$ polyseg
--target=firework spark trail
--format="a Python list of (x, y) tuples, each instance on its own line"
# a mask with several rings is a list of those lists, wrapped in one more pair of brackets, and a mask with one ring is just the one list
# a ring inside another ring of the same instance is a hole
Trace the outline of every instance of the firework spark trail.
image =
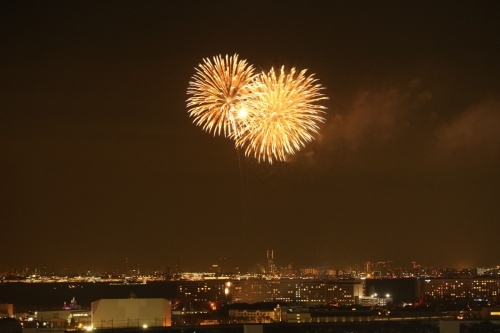
[(246, 112), (246, 117), (237, 118), (239, 130), (238, 135), (233, 137), (236, 141), (236, 147), (245, 147), (245, 155), (252, 155), (260, 161), (267, 161), (271, 163), (275, 160), (285, 161), (287, 155), (293, 154), (302, 148), (308, 142), (314, 139), (312, 134), (318, 132), (318, 123), (324, 121), (322, 114), (326, 108), (316, 103), (327, 98), (321, 93), (322, 87), (317, 82), (313, 75), (305, 76), (306, 70), (302, 70), (297, 74), (295, 67), (287, 74), (283, 66), (278, 75), (273, 68), (267, 73), (262, 73), (256, 76), (251, 84), (249, 93), (244, 95), (240, 105)]
[(213, 62), (208, 58), (203, 59), (203, 63), (196, 68), (196, 72), (189, 84), (187, 94), (192, 96), (187, 99), (187, 104), (190, 116), (194, 117), (194, 123), (202, 127), (205, 131), (220, 135), (221, 131), (225, 137), (234, 136), (237, 131), (235, 119), (237, 107), (242, 97), (248, 93), (248, 84), (252, 81), (254, 68), (247, 64), (246, 60), (238, 60), (238, 55), (236, 54), (230, 57), (226, 54), (225, 58), (220, 55), (213, 58)]

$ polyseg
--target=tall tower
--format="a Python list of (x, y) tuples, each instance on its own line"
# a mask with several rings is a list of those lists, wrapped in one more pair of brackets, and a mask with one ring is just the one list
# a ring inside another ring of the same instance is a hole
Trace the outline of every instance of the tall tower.
[(365, 262), (365, 272), (367, 276), (371, 275), (372, 274), (372, 270), (373, 270), (371, 262)]
[(274, 257), (273, 250), (267, 250), (268, 269), (268, 274), (274, 275), (276, 272), (276, 268), (274, 262)]

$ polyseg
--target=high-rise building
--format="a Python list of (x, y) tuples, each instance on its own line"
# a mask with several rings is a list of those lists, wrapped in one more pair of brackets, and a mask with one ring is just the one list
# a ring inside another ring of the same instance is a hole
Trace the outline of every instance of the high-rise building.
[(308, 305), (315, 305), (331, 303), (337, 303), (341, 305), (352, 305), (358, 303), (359, 297), (363, 296), (363, 284), (361, 280), (350, 279), (346, 280), (328, 280), (283, 279), (279, 280), (269, 280), (267, 286), (267, 301), (272, 302), (290, 302)]
[(227, 297), (225, 292), (226, 288), (226, 281), (222, 280), (214, 280), (212, 281), (177, 281), (177, 297), (182, 300), (198, 302), (213, 302), (222, 303), (226, 302)]
[(268, 272), (267, 270), (267, 273), (271, 275), (275, 275), (276, 273), (276, 267), (274, 263), (274, 257), (273, 250), (267, 250)]
[(240, 280), (233, 280), (233, 293), (232, 297), (234, 303), (250, 303), (265, 302), (267, 293), (267, 285), (268, 281), (261, 279), (244, 279)]
[(490, 302), (497, 303), (500, 299), (500, 279), (498, 279), (487, 277), (461, 277), (459, 278), (429, 278), (425, 280), (424, 289), (425, 297), (430, 300), (440, 300), (445, 299), (461, 301)]

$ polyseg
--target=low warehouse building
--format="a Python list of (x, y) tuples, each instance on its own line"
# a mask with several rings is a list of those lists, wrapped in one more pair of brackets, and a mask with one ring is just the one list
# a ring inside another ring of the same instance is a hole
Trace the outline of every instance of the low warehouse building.
[(151, 298), (135, 299), (103, 299), (92, 302), (91, 308), (92, 324), (94, 328), (108, 328), (131, 327), (144, 327), (167, 326), (171, 326), (171, 306), (170, 302), (162, 298)]

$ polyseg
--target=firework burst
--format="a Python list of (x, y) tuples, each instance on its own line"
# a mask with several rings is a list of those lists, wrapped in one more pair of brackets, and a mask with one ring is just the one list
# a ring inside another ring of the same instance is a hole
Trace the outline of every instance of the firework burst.
[(242, 98), (248, 94), (249, 84), (252, 80), (253, 76), (253, 67), (247, 64), (246, 60), (239, 60), (237, 53), (236, 55), (223, 57), (220, 55), (215, 57), (211, 60), (207, 58), (196, 68), (196, 72), (189, 84), (187, 93), (192, 96), (187, 99), (188, 112), (190, 116), (194, 118), (193, 122), (197, 125), (202, 127), (207, 132), (219, 135), (222, 133), (225, 137), (236, 136), (237, 128), (236, 119), (238, 106)]
[(245, 111), (245, 116), (236, 118), (240, 130), (235, 137), (237, 147), (245, 147), (245, 155), (252, 155), (260, 161), (265, 161), (272, 163), (274, 159), (284, 161), (287, 155), (293, 154), (304, 147), (306, 143), (314, 140), (313, 133), (318, 133), (318, 123), (324, 121), (322, 114), (326, 108), (316, 103), (327, 98), (321, 93), (322, 87), (312, 75), (306, 76), (306, 69), (298, 72), (293, 67), (288, 74), (283, 66), (278, 74), (273, 68), (267, 73), (262, 73), (254, 77), (249, 87), (250, 91), (243, 96), (240, 102), (240, 109)]

